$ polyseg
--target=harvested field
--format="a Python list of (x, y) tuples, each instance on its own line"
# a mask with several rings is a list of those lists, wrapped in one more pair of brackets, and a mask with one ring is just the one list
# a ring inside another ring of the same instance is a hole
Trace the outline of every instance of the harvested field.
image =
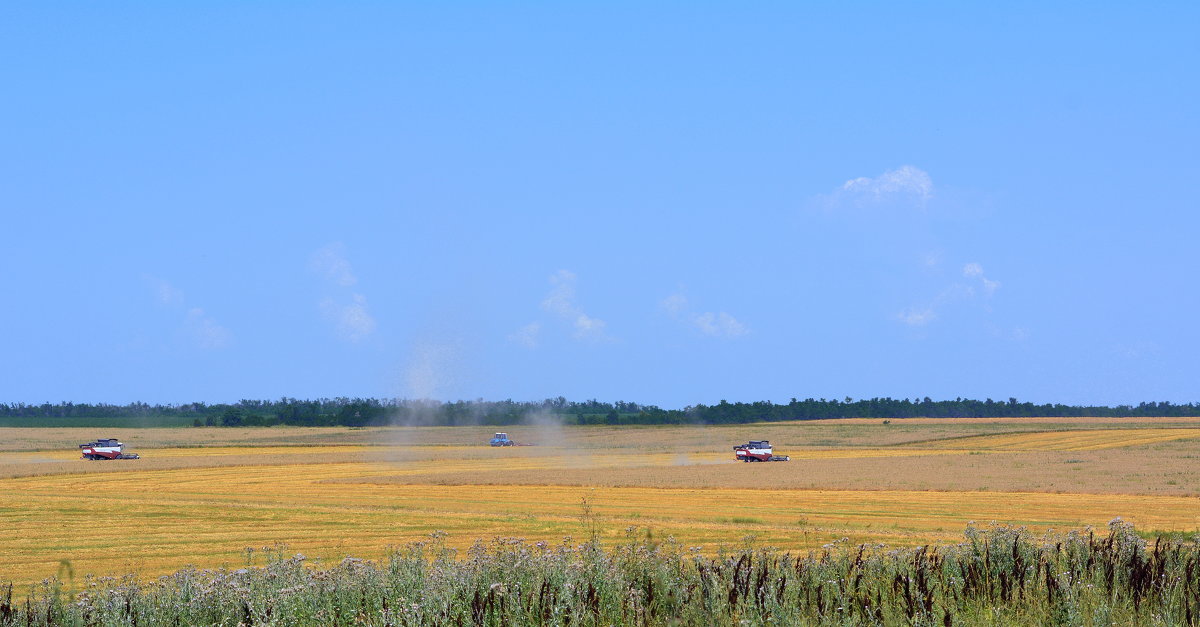
[[(892, 425), (936, 425), (950, 423), (957, 425), (1037, 425), (1055, 429), (1076, 428), (1093, 428), (1099, 425), (1110, 425), (1117, 428), (1133, 429), (1138, 428), (1181, 426), (1200, 426), (1200, 417), (1185, 416), (1181, 417), (976, 417), (954, 418), (930, 418), (924, 417), (891, 419)], [(869, 425), (880, 424), (881, 418), (844, 418), (817, 420), (812, 422), (828, 425)]]
[(759, 489), (765, 486), (783, 489), (989, 491), (1200, 496), (1200, 466), (1195, 445), (1185, 441), (1161, 443), (1151, 448), (1121, 448), (1076, 452), (1049, 451), (968, 453), (963, 451), (940, 451), (935, 456), (916, 450), (909, 456), (870, 457), (854, 456), (855, 449), (823, 451), (824, 458), (793, 456), (793, 462), (769, 466), (721, 463), (705, 465), (660, 465), (649, 471), (643, 467), (612, 467), (600, 472), (590, 468), (562, 467), (549, 474), (543, 471), (496, 467), (485, 473), (441, 467), (428, 469), (422, 473), (392, 473), (345, 480), (379, 483), (425, 483), (445, 485), (562, 485), (624, 487), (719, 488)]
[[(623, 538), (630, 526), (710, 551), (744, 542), (746, 538), (789, 549), (812, 548), (838, 539), (904, 545), (955, 540), (969, 520), (1027, 525), (1037, 529), (1100, 526), (1121, 515), (1144, 531), (1200, 531), (1200, 429), (1148, 420), (1140, 429), (1076, 422), (1065, 432), (1057, 421), (992, 424), (909, 423), (897, 430), (896, 425), (787, 423), (714, 427), (508, 429), (515, 440), (540, 442), (540, 447), (492, 448), (478, 444), (491, 434), (481, 428), (297, 429), (159, 429), (113, 433), (144, 459), (112, 462), (81, 462), (75, 445), (100, 434), (76, 429), (7, 430), (0, 459), (0, 522), (9, 532), (0, 537), (0, 579), (28, 583), (59, 572), (157, 575), (191, 564), (239, 566), (255, 550), (281, 544), (314, 558), (380, 557), (389, 545), (403, 544), (443, 529), (455, 548), (499, 536), (559, 542), (567, 535), (580, 540), (594, 531), (606, 540)], [(745, 464), (732, 461), (732, 443), (768, 437), (791, 463)]]
[[(237, 467), (33, 477), (6, 480), (4, 487), (24, 495), (21, 503), (2, 510), (8, 536), (0, 539), (0, 578), (27, 581), (54, 573), (64, 559), (78, 572), (162, 574), (191, 563), (239, 565), (246, 547), (258, 548), (282, 544), (313, 557), (335, 560), (348, 555), (378, 557), (386, 546), (420, 539), (435, 530), (448, 531), (450, 544), (463, 548), (479, 537), (514, 536), (557, 542), (565, 536), (584, 537), (593, 523), (604, 537), (619, 539), (630, 524), (652, 528), (660, 536), (671, 535), (687, 545), (714, 550), (718, 545), (739, 545), (748, 534), (765, 543), (790, 549), (811, 548), (846, 536), (857, 542), (908, 544), (950, 540), (970, 521), (1001, 521), (1040, 528), (1102, 526), (1115, 516), (1125, 516), (1144, 530), (1200, 529), (1200, 502), (1187, 497), (1026, 493), (955, 492), (621, 488), (562, 486), (425, 485), (348, 482), (387, 469), (378, 463), (334, 463), (255, 467), (251, 473)], [(97, 512), (97, 495), (102, 495), (107, 513)]]
[[(418, 477), (414, 481), (425, 482), (420, 478), (435, 473), (465, 472), (476, 478), (483, 469), (490, 475), (506, 471), (534, 471), (545, 477), (544, 470), (582, 470), (657, 467), (691, 467), (717, 464), (728, 467), (732, 456), (707, 450), (668, 452), (635, 452), (628, 449), (565, 449), (561, 447), (504, 448), (453, 446), (400, 447), (392, 446), (331, 445), (322, 447), (319, 458), (307, 447), (282, 447), (274, 446), (236, 447), (142, 448), (144, 459), (129, 461), (81, 463), (74, 451), (42, 451), (7, 453), (0, 462), (0, 477), (107, 472), (133, 472), (190, 468), (318, 463), (371, 462), (392, 462), (391, 477)], [(792, 459), (825, 459), (899, 457), (961, 454), (955, 450), (930, 450), (893, 448), (799, 449)]]
[(1200, 438), (1200, 428), (1148, 428), (1144, 429), (1116, 429), (1032, 432), (947, 439), (929, 444), (928, 448), (1003, 451), (1080, 451), (1127, 447), (1179, 440)]
[[(1088, 419), (1050, 419), (897, 419), (886, 425), (876, 419), (811, 420), (734, 425), (583, 427), (503, 426), (516, 441), (576, 449), (599, 448), (623, 448), (644, 449), (649, 445), (665, 450), (724, 450), (734, 443), (767, 437), (779, 447), (872, 447), (968, 436), (1039, 431), (1200, 427), (1200, 419)], [(119, 437), (135, 448), (161, 448), (269, 446), (296, 447), (323, 445), (410, 446), (477, 446), (490, 435), (487, 427), (382, 427), (374, 428), (277, 426), (262, 428), (189, 428), (105, 429), (65, 427), (39, 428), (0, 427), (0, 452), (63, 450), (98, 437)]]

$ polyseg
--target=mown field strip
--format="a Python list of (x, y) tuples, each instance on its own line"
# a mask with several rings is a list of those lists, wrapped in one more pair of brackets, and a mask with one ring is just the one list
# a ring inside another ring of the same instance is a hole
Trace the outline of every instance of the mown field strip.
[[(1190, 424), (1200, 426), (1200, 417), (1192, 416), (1181, 416), (1177, 417), (971, 417), (937, 418), (923, 417), (890, 419), (892, 425), (944, 425), (948, 424), (1025, 425), (1055, 426), (1062, 425), (1115, 425), (1120, 427), (1137, 428), (1156, 426), (1185, 425)], [(805, 424), (816, 426), (826, 425), (873, 426), (880, 424), (881, 418), (839, 418), (801, 421)], [(767, 427), (775, 423), (750, 423), (750, 425)]]
[[(968, 521), (996, 521), (1043, 527), (1069, 528), (1104, 525), (1115, 516), (1126, 516), (1145, 530), (1192, 530), (1200, 528), (1200, 499), (1184, 497), (963, 492), (611, 488), (567, 486), (457, 486), (357, 483), (352, 480), (400, 471), (394, 463), (348, 462), (247, 467), (224, 467), (43, 476), (0, 480), (0, 526), (7, 531), (0, 539), (0, 580), (33, 581), (57, 572), (67, 559), (75, 573), (118, 574), (132, 570), (148, 576), (172, 571), (189, 564), (239, 566), (245, 559), (244, 549), (286, 544), (289, 550), (332, 560), (348, 555), (379, 557), (387, 546), (418, 540), (438, 529), (449, 532), (451, 544), (462, 549), (478, 538), (514, 536), (558, 542), (565, 536), (584, 537), (593, 521), (607, 540), (619, 540), (631, 524), (651, 528), (657, 537), (674, 536), (686, 545), (714, 550), (717, 546), (739, 544), (750, 533), (763, 543), (793, 549), (809, 548), (846, 536), (852, 541), (906, 544), (953, 540)], [(487, 472), (494, 459), (476, 464), (478, 472)]]
[[(337, 445), (323, 447), (319, 455), (309, 448), (280, 446), (143, 448), (137, 451), (143, 459), (135, 460), (88, 462), (72, 449), (0, 453), (0, 477), (36, 474), (119, 472), (205, 466), (256, 465), (269, 462), (274, 464), (361, 461), (392, 462), (395, 475), (421, 475), (434, 470), (447, 472), (479, 470), (484, 463), (487, 470), (577, 469), (686, 466), (733, 463), (733, 454), (708, 450), (661, 452), (637, 452), (626, 449), (578, 449), (563, 447), (500, 448), (455, 446), (419, 447), (389, 446)], [(847, 448), (799, 448), (788, 452), (794, 460), (807, 460), (963, 454), (962, 450), (889, 447), (872, 448), (851, 447)]]
[[(291, 455), (311, 457), (314, 453), (311, 449), (299, 447), (263, 446), (250, 448), (244, 447), (213, 447), (145, 448), (135, 449), (127, 447), (126, 452), (135, 453), (151, 459), (174, 459), (200, 457), (214, 457), (260, 455)], [(0, 460), (11, 462), (64, 461), (82, 460), (79, 452), (68, 449), (0, 453)], [(340, 445), (327, 448), (340, 453), (359, 453), (370, 450), (386, 450), (387, 447), (370, 447), (358, 445)], [(124, 459), (121, 463), (125, 463), (133, 467), (134, 462)], [(108, 463), (101, 461), (92, 463), (93, 466)]]
[(1159, 443), (1180, 440), (1200, 438), (1200, 428), (1149, 428), (1145, 429), (1114, 429), (1037, 432), (988, 435), (956, 438), (912, 444), (917, 448), (1007, 451), (1076, 451), (1097, 450)]

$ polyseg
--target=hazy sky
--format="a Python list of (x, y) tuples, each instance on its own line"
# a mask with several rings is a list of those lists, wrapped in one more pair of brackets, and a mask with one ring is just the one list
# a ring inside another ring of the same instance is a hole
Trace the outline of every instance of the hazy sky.
[(755, 3), (408, 3), (5, 3), (0, 14), (0, 401), (176, 402), (323, 396), (633, 400), (676, 407), (703, 402), (849, 396), (1009, 398), (1065, 403), (1198, 402), (1200, 227), (1200, 4), (1162, 3)]

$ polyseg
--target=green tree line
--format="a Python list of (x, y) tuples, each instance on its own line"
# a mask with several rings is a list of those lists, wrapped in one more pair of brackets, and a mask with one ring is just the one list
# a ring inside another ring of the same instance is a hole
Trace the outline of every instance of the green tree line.
[(840, 418), (874, 418), (893, 419), (917, 417), (949, 418), (970, 417), (1088, 416), (1101, 417), (1200, 416), (1200, 403), (1143, 402), (1135, 406), (1037, 404), (1010, 398), (1006, 401), (962, 399), (951, 400), (874, 398), (868, 399), (794, 399), (784, 404), (767, 401), (700, 404), (672, 410), (633, 402), (569, 401), (562, 396), (540, 401), (512, 401), (461, 400), (449, 402), (403, 399), (346, 398), (243, 400), (233, 403), (146, 404), (138, 401), (125, 405), (63, 402), (55, 404), (0, 403), (0, 418), (142, 418), (151, 423), (155, 417), (189, 418), (194, 426), (261, 426), (282, 425), (305, 426), (464, 425), (513, 425), (541, 419), (555, 419), (567, 424), (720, 424)]

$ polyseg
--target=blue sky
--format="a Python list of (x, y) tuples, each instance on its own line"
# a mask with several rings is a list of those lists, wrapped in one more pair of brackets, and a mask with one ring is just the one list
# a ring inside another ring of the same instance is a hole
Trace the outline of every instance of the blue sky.
[(667, 406), (798, 397), (986, 397), (1069, 403), (1200, 402), (1197, 390), (1200, 160), (1200, 11), (1194, 3), (1031, 3), (981, 7), (960, 3), (690, 3), (261, 3), (10, 3), (1, 7), (0, 272), (0, 401), (176, 402), (323, 396), (634, 400)]

